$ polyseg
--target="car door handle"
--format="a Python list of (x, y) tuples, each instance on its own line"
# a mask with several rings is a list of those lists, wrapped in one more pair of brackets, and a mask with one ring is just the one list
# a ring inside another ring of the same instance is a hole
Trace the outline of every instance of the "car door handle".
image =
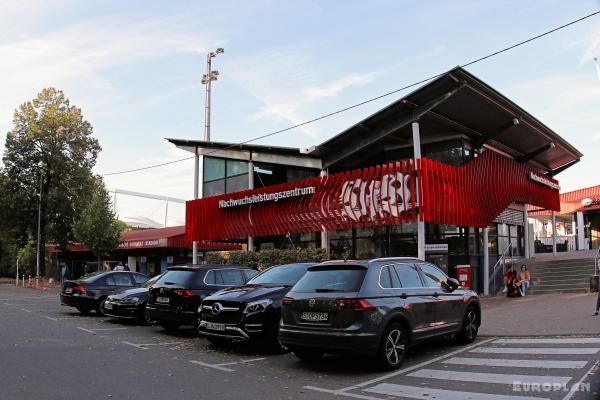
[(407, 298), (407, 294), (405, 293), (401, 293), (399, 297), (402, 299), (406, 299)]
[(435, 298), (439, 297), (439, 293), (438, 292), (434, 292), (433, 295), (433, 297), (437, 297)]

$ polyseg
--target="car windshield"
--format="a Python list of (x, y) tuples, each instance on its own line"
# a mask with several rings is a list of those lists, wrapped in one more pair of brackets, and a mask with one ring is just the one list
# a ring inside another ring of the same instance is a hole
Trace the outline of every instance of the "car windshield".
[(102, 276), (106, 272), (92, 272), (94, 273), (87, 274), (81, 279), (79, 280), (83, 282), (89, 283), (93, 282)]
[(362, 284), (366, 271), (365, 267), (355, 266), (344, 266), (344, 269), (337, 266), (326, 267), (321, 267), (311, 268), (295, 286), (293, 290), (300, 293), (315, 293), (338, 292), (358, 292)]
[(143, 287), (148, 288), (153, 284), (159, 280), (164, 274), (160, 274), (146, 281), (142, 286)]
[(272, 267), (250, 280), (247, 284), (258, 284), (280, 286), (278, 285), (289, 286), (293, 286), (306, 272), (310, 264), (286, 264)]
[(172, 286), (170, 285), (188, 285), (194, 275), (196, 271), (192, 270), (168, 270), (156, 283)]

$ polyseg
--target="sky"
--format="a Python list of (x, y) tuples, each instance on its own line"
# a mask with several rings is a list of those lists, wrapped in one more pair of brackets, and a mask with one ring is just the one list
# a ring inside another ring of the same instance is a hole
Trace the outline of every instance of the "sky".
[[(204, 86), (200, 83), (208, 52), (222, 46), (226, 51), (213, 60), (213, 69), (220, 71), (218, 81), (213, 83), (211, 140), (240, 143), (390, 91), (467, 62), (600, 9), (600, 1), (396, 1), (212, 1), (88, 1), (54, 0), (51, 7), (43, 0), (0, 1), (0, 152), (4, 151), (5, 134), (11, 129), (14, 110), (49, 85), (61, 89), (92, 125), (103, 150), (93, 171), (101, 175), (184, 158), (191, 154), (173, 147), (165, 138), (203, 139)], [(600, 54), (600, 15), (466, 69), (520, 105), (585, 154), (580, 163), (557, 176), (564, 191), (600, 184), (600, 112), (600, 83), (592, 59)], [(193, 198), (193, 159), (156, 169), (104, 177), (108, 187), (186, 199)], [(302, 147), (317, 145), (408, 93), (404, 91), (339, 115), (254, 143)], [(117, 200), (119, 217), (139, 215), (164, 222), (165, 204), (120, 195)], [(169, 205), (169, 225), (183, 223), (183, 205)]]

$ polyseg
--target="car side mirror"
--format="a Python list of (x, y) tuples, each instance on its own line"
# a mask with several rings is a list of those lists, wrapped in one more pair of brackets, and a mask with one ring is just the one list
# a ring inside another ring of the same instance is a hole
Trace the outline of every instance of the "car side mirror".
[(456, 279), (452, 278), (448, 278), (447, 280), (443, 282), (443, 287), (451, 292), (457, 290), (460, 286), (460, 284)]

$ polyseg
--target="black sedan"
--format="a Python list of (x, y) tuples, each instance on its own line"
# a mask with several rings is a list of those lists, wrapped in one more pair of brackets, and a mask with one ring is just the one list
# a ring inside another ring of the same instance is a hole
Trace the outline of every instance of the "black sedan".
[(274, 266), (251, 279), (246, 285), (224, 289), (204, 299), (201, 306), (198, 331), (202, 335), (206, 336), (208, 340), (214, 343), (222, 343), (230, 341), (243, 341), (254, 340), (274, 350), (282, 350), (278, 338), (278, 329), (281, 316), (281, 305), (284, 297), (295, 283), (302, 277), (313, 263), (298, 263)]
[(340, 352), (356, 352), (372, 356), (383, 369), (394, 369), (400, 366), (410, 345), (419, 341), (447, 334), (455, 334), (460, 343), (472, 343), (476, 338), (481, 320), (481, 309), (478, 296), (475, 292), (461, 287), (457, 281), (448, 277), (434, 265), (415, 258), (384, 258), (364, 261), (338, 261), (326, 262), (310, 268), (283, 300), (282, 317), (278, 339), (302, 360), (318, 360), (323, 353)]
[(113, 295), (108, 296), (102, 307), (102, 313), (106, 316), (122, 319), (136, 319), (151, 323), (150, 319), (146, 317), (146, 307), (149, 295), (149, 288), (157, 281), (161, 278), (163, 273), (150, 279), (141, 286), (128, 289)]
[(88, 275), (79, 280), (65, 281), (62, 286), (62, 290), (60, 296), (61, 304), (64, 305), (77, 308), (82, 314), (86, 314), (95, 309), (97, 313), (101, 313), (102, 305), (108, 296), (124, 290), (144, 284), (150, 278), (146, 275), (139, 273), (124, 271), (110, 271), (108, 272), (99, 272)]

